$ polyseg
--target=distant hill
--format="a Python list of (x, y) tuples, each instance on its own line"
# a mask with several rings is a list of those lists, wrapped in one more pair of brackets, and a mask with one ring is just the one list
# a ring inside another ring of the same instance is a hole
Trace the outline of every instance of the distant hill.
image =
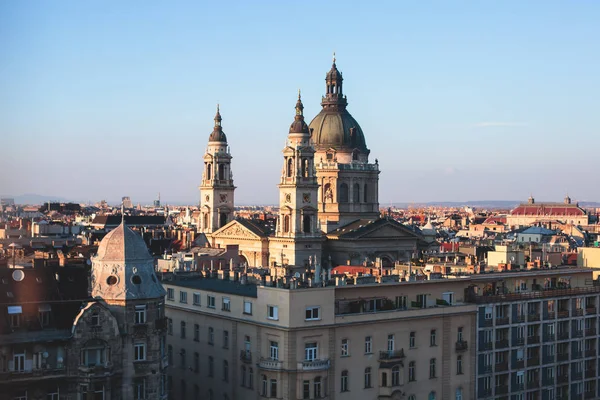
[(53, 196), (33, 194), (23, 194), (21, 195), (14, 196), (10, 195), (0, 195), (1, 198), (13, 198), (16, 204), (40, 205), (49, 201), (52, 202), (68, 202), (72, 200), (57, 196)]
[[(511, 209), (524, 202), (523, 201), (511, 200), (470, 200), (472, 201), (456, 202), (447, 202), (441, 201), (437, 202), (411, 203), (393, 203), (393, 206), (401, 208), (414, 207), (447, 207), (456, 208), (468, 206), (477, 208), (496, 209)], [(588, 207), (600, 207), (600, 202), (579, 202), (580, 206), (585, 208)], [(384, 206), (384, 204), (380, 204), (380, 206)]]

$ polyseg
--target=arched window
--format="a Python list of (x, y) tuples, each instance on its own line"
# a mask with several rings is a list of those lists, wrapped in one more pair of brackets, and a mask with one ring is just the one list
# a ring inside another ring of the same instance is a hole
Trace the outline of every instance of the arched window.
[(302, 176), (306, 178), (309, 177), (309, 160), (306, 158), (305, 157), (302, 161)]
[(359, 158), (359, 152), (355, 150), (356, 151), (353, 151), (352, 155), (352, 159), (353, 161), (357, 161)]
[(400, 384), (400, 368), (397, 364), (396, 366), (392, 367), (392, 386), (399, 386)]
[(363, 201), (364, 203), (368, 203), (368, 185), (366, 184), (364, 185), (363, 194)]
[(331, 201), (333, 201), (333, 193), (330, 182), (324, 185), (323, 192), (323, 196), (324, 202)]
[(356, 203), (360, 203), (360, 185), (357, 183), (355, 183), (353, 187), (353, 202)]
[(212, 165), (211, 163), (207, 163), (206, 170), (206, 179), (208, 180), (212, 180)]
[(244, 388), (246, 385), (246, 368), (245, 366), (241, 366), (241, 384)]
[(209, 215), (208, 213), (204, 213), (203, 221), (203, 225), (204, 229), (209, 229)]
[(321, 398), (321, 377), (316, 377), (314, 380), (314, 398), (316, 399)]
[(436, 400), (436, 395), (435, 391), (432, 391), (429, 393), (428, 400)]
[(456, 391), (455, 400), (463, 400), (462, 397), (462, 388), (457, 388)]
[(219, 181), (220, 180), (225, 180), (225, 164), (221, 163), (218, 166)]
[(365, 367), (364, 378), (364, 387), (367, 388), (371, 388), (372, 386), (372, 376), (371, 367), (367, 367), (366, 369)]
[(287, 169), (286, 176), (288, 177), (292, 177), (293, 173), (293, 158), (291, 157), (287, 159)]
[(347, 203), (349, 200), (349, 196), (348, 191), (349, 193), (348, 185), (345, 183), (341, 183), (339, 189), (339, 202), (342, 203)]
[(343, 370), (341, 374), (341, 383), (340, 381), (341, 392), (345, 392), (349, 390), (348, 387), (348, 372), (347, 370)]
[(266, 375), (262, 375), (261, 382), (262, 382), (261, 389), (261, 394), (263, 397), (267, 397), (268, 383), (268, 381)]
[(303, 218), (303, 232), (306, 233), (310, 233), (311, 231), (311, 216), (309, 215), (304, 215)]
[(222, 227), (227, 224), (227, 213), (221, 212), (219, 216), (220, 221), (219, 222), (219, 227)]
[(284, 233), (288, 233), (290, 230), (290, 216), (288, 215), (284, 215), (283, 220), (283, 229)]

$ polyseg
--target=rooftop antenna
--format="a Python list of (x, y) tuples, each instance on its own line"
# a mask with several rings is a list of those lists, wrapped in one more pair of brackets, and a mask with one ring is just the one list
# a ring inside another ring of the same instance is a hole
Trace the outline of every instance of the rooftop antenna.
[(125, 216), (124, 211), (124, 202), (122, 202), (121, 207), (122, 219), (122, 223), (123, 225), (125, 223), (124, 214)]
[(336, 55), (334, 50), (333, 55), (333, 62), (335, 65), (336, 61)]

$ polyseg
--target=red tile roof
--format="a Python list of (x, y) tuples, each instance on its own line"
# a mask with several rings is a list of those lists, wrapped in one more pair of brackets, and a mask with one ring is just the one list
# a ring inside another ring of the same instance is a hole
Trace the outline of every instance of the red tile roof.
[(585, 215), (585, 211), (576, 205), (569, 205), (557, 203), (554, 204), (550, 203), (542, 203), (538, 204), (522, 204), (511, 211), (511, 216), (581, 216)]

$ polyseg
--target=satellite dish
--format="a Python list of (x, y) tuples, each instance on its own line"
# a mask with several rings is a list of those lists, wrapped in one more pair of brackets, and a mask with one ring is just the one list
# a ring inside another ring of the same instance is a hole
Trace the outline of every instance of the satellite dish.
[(19, 282), (23, 280), (25, 275), (23, 271), (21, 270), (15, 270), (14, 272), (13, 270), (12, 276), (15, 281)]
[(302, 275), (298, 272), (295, 272), (294, 277), (296, 278), (300, 278), (301, 276)]
[(49, 355), (48, 352), (43, 352), (42, 356), (44, 357), (42, 358), (48, 358)]

